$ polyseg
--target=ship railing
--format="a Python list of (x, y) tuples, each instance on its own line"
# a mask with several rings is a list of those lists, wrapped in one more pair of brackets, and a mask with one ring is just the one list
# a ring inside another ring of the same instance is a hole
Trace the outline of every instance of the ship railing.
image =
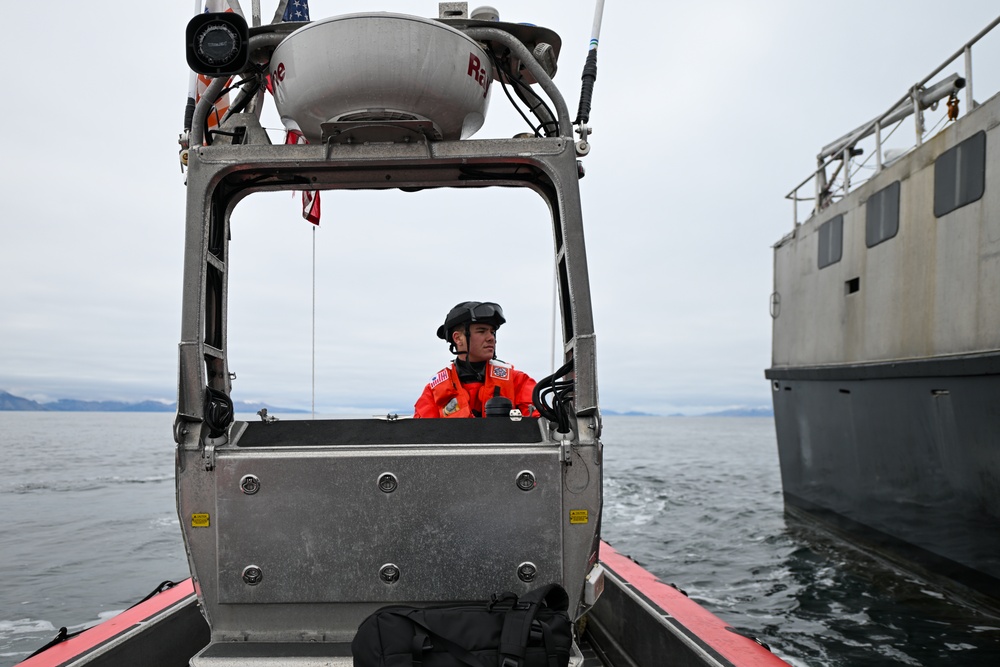
[[(922, 144), (926, 138), (935, 134), (945, 121), (957, 119), (958, 95), (963, 88), (967, 114), (978, 106), (973, 96), (972, 61), (972, 47), (1000, 24), (1000, 16), (993, 21), (919, 82), (910, 87), (907, 93), (880, 115), (823, 147), (817, 156), (817, 168), (785, 196), (793, 202), (793, 225), (799, 225), (799, 202), (814, 202), (809, 216), (814, 215), (847, 195), (853, 187), (858, 187), (903, 154)], [(886, 149), (885, 143), (908, 116), (914, 117), (915, 141), (904, 150)], [(930, 130), (926, 129), (925, 114), (926, 109), (937, 110), (939, 101), (948, 98), (948, 110)], [(928, 83), (961, 58), (965, 75), (952, 74), (932, 85)], [(854, 165), (853, 159), (865, 153), (857, 144), (873, 136), (874, 140), (871, 153), (864, 162)], [(811, 183), (813, 187), (811, 196), (799, 193)], [(874, 168), (867, 165), (872, 156), (875, 160)], [(870, 170), (868, 174), (861, 174), (864, 169)], [(885, 129), (892, 127), (884, 137)]]

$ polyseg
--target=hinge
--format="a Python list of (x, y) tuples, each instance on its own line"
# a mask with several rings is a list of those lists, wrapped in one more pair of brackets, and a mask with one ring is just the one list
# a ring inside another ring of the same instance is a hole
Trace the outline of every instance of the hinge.
[(206, 471), (212, 471), (215, 467), (215, 449), (217, 446), (225, 444), (228, 438), (224, 435), (217, 438), (210, 438), (206, 437), (204, 440), (203, 457), (204, 466)]
[(572, 453), (573, 443), (569, 440), (562, 440), (560, 446), (560, 450), (563, 464), (572, 465)]

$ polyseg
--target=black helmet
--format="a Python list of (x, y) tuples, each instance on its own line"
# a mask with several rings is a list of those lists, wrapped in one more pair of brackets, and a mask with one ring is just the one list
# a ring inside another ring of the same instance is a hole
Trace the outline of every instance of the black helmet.
[(458, 304), (449, 311), (444, 323), (437, 329), (437, 336), (444, 340), (448, 340), (448, 334), (455, 328), (461, 325), (482, 322), (490, 324), (496, 329), (506, 322), (502, 309), (498, 304), (490, 302), (467, 301)]

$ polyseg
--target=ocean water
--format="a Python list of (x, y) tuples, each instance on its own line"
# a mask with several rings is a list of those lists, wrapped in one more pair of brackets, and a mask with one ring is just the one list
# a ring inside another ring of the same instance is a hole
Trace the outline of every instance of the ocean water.
[[(794, 667), (806, 666), (963, 665), (1000, 665), (1000, 620), (951, 600), (930, 586), (784, 517), (773, 425), (770, 419), (608, 417), (604, 432), (606, 460), (604, 538), (666, 581), (673, 583), (740, 631), (758, 637)], [(172, 414), (0, 412), (0, 448), (5, 464), (0, 472), (0, 567), (4, 574), (0, 588), (0, 667), (14, 665), (54, 636), (61, 625), (76, 631), (132, 605), (165, 580), (182, 580), (188, 572), (174, 507)]]

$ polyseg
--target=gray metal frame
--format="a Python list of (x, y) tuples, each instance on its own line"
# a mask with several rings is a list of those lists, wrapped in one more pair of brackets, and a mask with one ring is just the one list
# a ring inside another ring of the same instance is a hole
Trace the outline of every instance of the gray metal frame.
[[(595, 341), (578, 182), (580, 170), (565, 103), (540, 65), (522, 45), (517, 52), (555, 105), (562, 137), (371, 144), (272, 145), (253, 113), (229, 117), (222, 129), (242, 135), (238, 145), (221, 135), (208, 147), (194, 130), (190, 149), (176, 440), (178, 510), (201, 607), (212, 628), (213, 642), (347, 642), (364, 616), (383, 604), (478, 599), (507, 590), (524, 592), (541, 583), (557, 580), (568, 589), (573, 614), (583, 614), (585, 577), (596, 562), (600, 527), (602, 469)], [(220, 437), (212, 438), (205, 420), (207, 388), (229, 394), (231, 389), (227, 352), (227, 300), (230, 214), (241, 198), (260, 191), (299, 190), (323, 190), (511, 186), (531, 188), (545, 200), (551, 211), (565, 359), (574, 359), (575, 399), (570, 433), (561, 434), (541, 419), (536, 443), (432, 443), (365, 445), (238, 446), (247, 424), (236, 421)], [(371, 509), (389, 497), (376, 488), (377, 475), (390, 469), (410, 495), (393, 496), (393, 511)], [(406, 545), (397, 562), (400, 584), (379, 579), (380, 552), (396, 544)], [(531, 492), (516, 489), (515, 479), (525, 468), (532, 471), (539, 485)], [(520, 564), (534, 565), (538, 578), (525, 583), (518, 576)], [(506, 41), (500, 30), (468, 29), (478, 37)], [(249, 474), (259, 481), (260, 494), (248, 494), (241, 484)], [(204, 101), (196, 114), (196, 123), (207, 114)], [(451, 546), (454, 553), (443, 558), (439, 552)], [(486, 523), (469, 519), (487, 514)], [(419, 580), (404, 580), (419, 570)], [(347, 485), (364, 480), (355, 491)]]

